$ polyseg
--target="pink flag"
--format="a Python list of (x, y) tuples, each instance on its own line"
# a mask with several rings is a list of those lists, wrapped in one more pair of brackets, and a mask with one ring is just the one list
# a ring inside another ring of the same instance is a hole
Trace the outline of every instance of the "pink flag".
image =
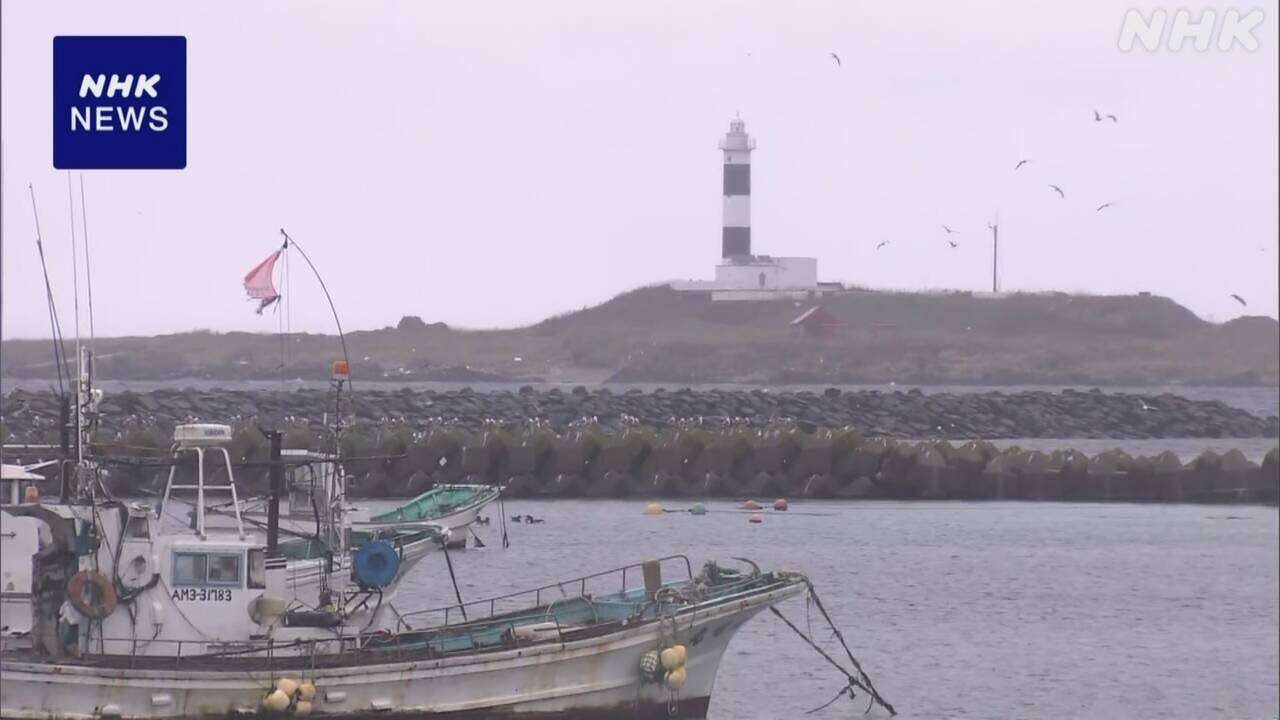
[(274, 266), (282, 251), (277, 250), (252, 269), (244, 278), (244, 287), (250, 299), (255, 299), (261, 301), (256, 313), (262, 314), (263, 310), (279, 300), (280, 296), (273, 283), (273, 272)]

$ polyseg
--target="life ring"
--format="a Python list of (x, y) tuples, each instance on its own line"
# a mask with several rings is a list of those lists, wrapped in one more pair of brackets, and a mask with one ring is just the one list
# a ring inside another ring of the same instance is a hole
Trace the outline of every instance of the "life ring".
[(95, 571), (81, 571), (72, 577), (68, 583), (67, 589), (68, 599), (79, 612), (90, 618), (99, 619), (109, 616), (117, 607), (117, 595), (111, 581), (104, 575)]

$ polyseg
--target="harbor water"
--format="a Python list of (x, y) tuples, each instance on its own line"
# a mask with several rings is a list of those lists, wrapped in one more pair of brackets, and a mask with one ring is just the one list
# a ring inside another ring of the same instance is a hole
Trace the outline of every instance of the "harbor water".
[[(642, 501), (510, 501), (505, 515), (534, 515), (544, 524), (507, 523), (511, 548), (501, 549), (498, 509), (490, 505), (491, 526), (478, 528), (487, 548), (451, 553), (463, 598), (472, 600), (667, 554), (686, 553), (697, 568), (705, 559), (751, 558), (766, 568), (784, 568), (808, 573), (858, 658), (902, 718), (1273, 718), (1280, 709), (1279, 517), (1275, 507), (1110, 504), (792, 501), (788, 512), (766, 511), (764, 523), (755, 525), (731, 503), (710, 503), (707, 516), (676, 512), (644, 517)], [(741, 628), (721, 666), (710, 712), (711, 718), (795, 718), (831, 699), (842, 686), (838, 674), (776, 618), (766, 612)], [(452, 603), (453, 590), (442, 554), (415, 567), (395, 603), (400, 611)], [(814, 611), (797, 598), (779, 608), (800, 628), (810, 627), (828, 651), (842, 654)], [(843, 699), (811, 717), (860, 717), (866, 698)]]

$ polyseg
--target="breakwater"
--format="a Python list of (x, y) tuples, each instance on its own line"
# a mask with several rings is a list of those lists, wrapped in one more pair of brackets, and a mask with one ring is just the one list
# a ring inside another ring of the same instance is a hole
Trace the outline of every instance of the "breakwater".
[[(678, 426), (765, 428), (787, 422), (810, 434), (822, 428), (852, 428), (866, 436), (965, 439), (1032, 438), (1252, 438), (1280, 436), (1280, 418), (1260, 417), (1218, 401), (1195, 401), (1172, 394), (1144, 395), (1100, 391), (945, 393), (857, 391), (773, 392), (762, 390), (669, 390), (613, 392), (607, 389), (537, 390), (527, 387), (518, 391), (476, 392), (469, 390), (360, 390), (353, 397), (351, 412), (359, 423), (401, 423), (418, 430), (447, 426), (474, 432), (497, 426), (518, 427), (534, 423), (560, 433), (590, 424), (611, 433), (631, 427), (646, 427), (659, 431)], [(334, 409), (332, 396), (323, 390), (160, 390), (142, 393), (124, 392), (107, 395), (101, 406), (103, 435), (112, 436), (138, 426), (168, 429), (183, 421), (236, 422), (252, 418), (298, 421), (319, 430)], [(12, 438), (29, 439), (46, 435), (58, 418), (57, 398), (50, 392), (11, 391), (5, 398), (5, 429)]]
[[(1280, 452), (1273, 448), (1258, 464), (1236, 449), (1223, 454), (1207, 451), (1185, 463), (1173, 451), (1145, 457), (1116, 450), (1087, 455), (1075, 450), (1043, 451), (993, 445), (971, 437), (1275, 437), (1276, 417), (1260, 418), (1219, 402), (1195, 402), (1171, 395), (1145, 396), (1096, 392), (945, 394), (857, 392), (678, 391), (616, 394), (604, 391), (474, 393), (464, 391), (362, 392), (353, 400), (354, 421), (340, 439), (353, 494), (366, 497), (410, 497), (442, 482), (501, 483), (513, 497), (783, 497), (901, 499), (999, 499), (1164, 502), (1276, 502), (1280, 487)], [(333, 441), (322, 425), (333, 399), (322, 391), (121, 392), (104, 399), (95, 453), (104, 457), (109, 487), (122, 496), (157, 487), (175, 422), (227, 422), (236, 426), (230, 454), (239, 465), (236, 478), (248, 495), (265, 493), (267, 445), (257, 426), (265, 422), (285, 428), (285, 447), (330, 449)], [(51, 393), (11, 393), (6, 400), (6, 433), (35, 443), (52, 441), (57, 404)]]

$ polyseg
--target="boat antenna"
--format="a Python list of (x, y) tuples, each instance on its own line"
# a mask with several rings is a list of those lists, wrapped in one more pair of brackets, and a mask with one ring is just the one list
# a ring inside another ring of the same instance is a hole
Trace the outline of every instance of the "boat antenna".
[(75, 382), (73, 388), (75, 396), (76, 456), (78, 465), (83, 463), (83, 415), (82, 411), (83, 401), (81, 395), (83, 380), (83, 361), (81, 347), (80, 318), (78, 288), (78, 249), (76, 243), (76, 237), (74, 209), (74, 200), (71, 174), (69, 169), (66, 174), (69, 206), (71, 250), (73, 265), (73, 304), (75, 337), (76, 371)]
[(85, 201), (84, 176), (82, 171), (79, 176), (81, 203), (82, 235), (86, 265), (87, 294), (88, 308), (89, 332), (90, 337), (89, 341), (90, 355), (94, 355), (95, 338), (94, 311), (92, 288), (92, 278), (90, 261), (89, 242), (87, 227), (87, 213)]
[[(287, 250), (292, 247), (297, 250), (312, 271), (325, 295), (333, 316), (342, 348), (343, 358), (350, 368), (349, 356), (345, 337), (335, 305), (324, 281), (316, 267), (300, 244), (281, 227), (280, 232), (285, 239), (282, 249)], [(348, 378), (348, 391), (351, 392), (351, 384)]]
[(59, 396), (65, 401), (66, 395), (63, 379), (66, 368), (62, 352), (62, 336), (54, 298), (51, 288), (43, 246), (33, 185), (28, 182), (28, 187), (32, 205), (36, 234), (36, 243), (42, 268), (44, 283), (46, 287), (46, 297), (54, 348), (54, 356), (58, 379)]

